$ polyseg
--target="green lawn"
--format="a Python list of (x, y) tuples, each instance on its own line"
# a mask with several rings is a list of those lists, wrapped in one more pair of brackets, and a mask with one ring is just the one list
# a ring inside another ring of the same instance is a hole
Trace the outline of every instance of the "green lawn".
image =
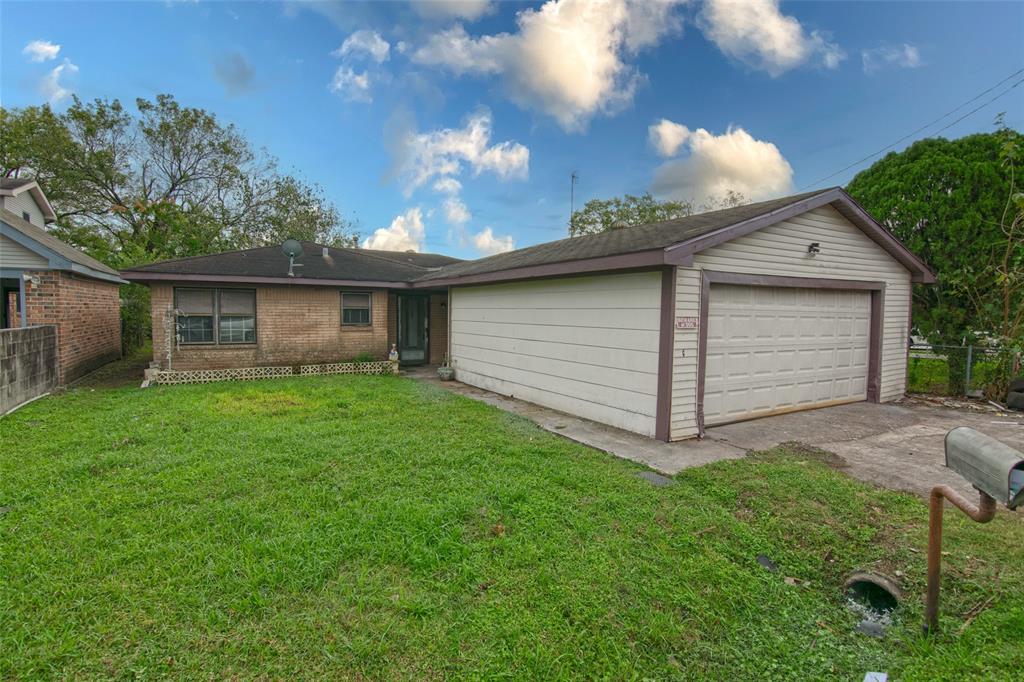
[[(888, 671), (892, 679), (1006, 679), (1024, 669), (1024, 523), (1004, 511), (986, 527), (947, 513), (942, 635), (930, 640), (920, 636), (926, 506), (914, 496), (874, 490), (827, 466), (821, 455), (796, 446), (684, 472), (671, 487), (657, 488), (635, 476), (640, 468), (544, 432), (523, 419), (425, 385), (390, 377), (328, 377), (145, 389), (78, 390), (40, 400), (0, 420), (0, 632), (0, 678), (442, 678), (861, 679), (866, 670)], [(885, 641), (851, 632), (856, 620), (844, 607), (838, 584), (858, 566), (901, 572), (907, 596)], [(754, 560), (762, 552), (780, 565), (772, 574)]]

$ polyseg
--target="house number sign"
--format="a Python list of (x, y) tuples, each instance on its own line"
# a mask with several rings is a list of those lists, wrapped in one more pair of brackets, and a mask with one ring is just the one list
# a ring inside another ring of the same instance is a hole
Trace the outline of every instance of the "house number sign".
[(685, 316), (681, 317), (676, 317), (675, 326), (678, 329), (696, 329), (698, 326), (698, 317)]

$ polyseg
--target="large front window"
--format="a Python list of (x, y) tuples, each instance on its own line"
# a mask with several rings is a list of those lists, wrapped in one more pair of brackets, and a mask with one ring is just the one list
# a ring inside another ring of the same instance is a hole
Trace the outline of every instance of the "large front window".
[(255, 343), (255, 291), (246, 289), (178, 288), (175, 292), (175, 306), (178, 310), (177, 325), (181, 344), (242, 344)]

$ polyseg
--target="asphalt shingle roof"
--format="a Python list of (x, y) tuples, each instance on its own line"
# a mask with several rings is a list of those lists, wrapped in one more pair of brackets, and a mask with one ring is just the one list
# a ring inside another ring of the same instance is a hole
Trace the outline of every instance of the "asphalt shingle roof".
[(14, 190), (34, 182), (34, 180), (30, 178), (0, 178), (0, 189), (7, 190)]
[[(307, 279), (408, 282), (416, 280), (432, 270), (448, 264), (459, 263), (459, 259), (437, 254), (433, 254), (327, 247), (328, 257), (321, 255), (325, 246), (309, 242), (302, 242), (303, 255), (295, 260), (295, 276)], [(214, 275), (249, 277), (287, 277), (289, 262), (279, 245), (271, 246), (160, 262), (126, 269), (124, 274), (130, 278), (132, 272), (192, 275)]]
[(45, 230), (25, 220), (20, 216), (6, 209), (2, 209), (2, 221), (9, 226), (69, 261), (109, 275), (118, 276), (118, 272), (75, 248), (61, 241)]
[(672, 220), (612, 230), (597, 234), (563, 239), (479, 259), (450, 265), (421, 277), (421, 281), (481, 274), (532, 266), (640, 252), (662, 248), (763, 215), (830, 190), (819, 190), (811, 192), (688, 216)]

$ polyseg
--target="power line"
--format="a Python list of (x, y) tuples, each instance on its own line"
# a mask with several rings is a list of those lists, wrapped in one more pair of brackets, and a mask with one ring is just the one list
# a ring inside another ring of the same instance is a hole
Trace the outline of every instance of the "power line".
[[(833, 173), (801, 187), (799, 191), (818, 185), (892, 148), (938, 123), (970, 104), (996, 89), (1003, 84), (1024, 73), (1024, 68), (1022, 68), (985, 90), (929, 123), (920, 127), (879, 150), (868, 155), (856, 161)], [(937, 134), (951, 127), (1002, 97), (1023, 83), (1024, 79), (1022, 79), (994, 97), (933, 133)]]

